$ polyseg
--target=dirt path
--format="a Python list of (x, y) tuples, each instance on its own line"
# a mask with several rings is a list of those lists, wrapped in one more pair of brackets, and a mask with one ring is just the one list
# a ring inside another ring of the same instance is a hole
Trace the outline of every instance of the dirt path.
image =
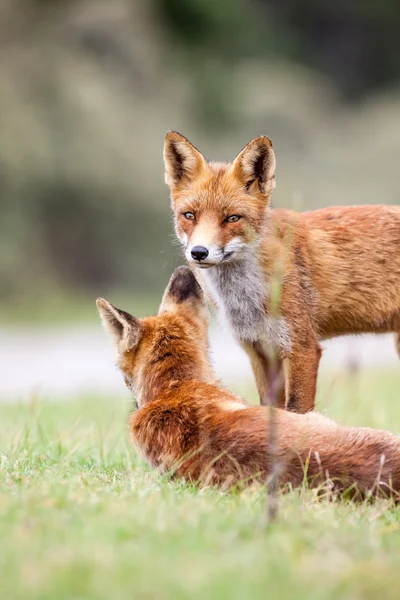
[[(0, 400), (28, 399), (32, 393), (38, 392), (48, 397), (61, 397), (72, 393), (89, 392), (117, 392), (123, 389), (122, 381), (114, 364), (113, 350), (105, 333), (98, 326), (73, 326), (66, 328), (0, 328)], [(358, 337), (337, 339), (324, 344), (325, 349), (321, 365), (321, 369), (338, 369), (352, 361), (362, 367), (370, 367), (395, 366), (399, 364), (391, 336), (364, 336)], [(247, 358), (243, 352), (228, 334), (220, 329), (214, 328), (211, 335), (211, 343), (212, 355), (218, 375), (225, 383), (245, 381), (251, 378), (251, 373)]]

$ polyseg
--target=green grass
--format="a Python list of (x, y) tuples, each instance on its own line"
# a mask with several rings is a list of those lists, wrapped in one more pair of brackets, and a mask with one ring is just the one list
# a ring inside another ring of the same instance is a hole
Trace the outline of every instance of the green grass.
[[(250, 489), (241, 494), (227, 494), (212, 490), (198, 490), (182, 483), (163, 480), (139, 461), (130, 448), (125, 422), (131, 400), (125, 395), (119, 398), (83, 398), (59, 403), (34, 399), (26, 404), (0, 404), (0, 597), (14, 600), (97, 599), (241, 599), (292, 598), (308, 600), (397, 598), (400, 563), (400, 512), (388, 501), (357, 505), (347, 502), (319, 500), (312, 491), (302, 490), (279, 497), (279, 520), (267, 529), (264, 522), (264, 489)], [(320, 408), (344, 422), (384, 427), (400, 433), (399, 373), (370, 373), (355, 379), (345, 376), (323, 378), (319, 392)]]

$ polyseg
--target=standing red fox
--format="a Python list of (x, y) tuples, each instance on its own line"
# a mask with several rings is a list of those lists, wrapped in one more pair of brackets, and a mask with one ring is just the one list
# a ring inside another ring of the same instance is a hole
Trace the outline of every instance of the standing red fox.
[[(262, 405), (266, 403), (270, 348), (274, 347), (280, 364), (286, 376), (286, 391), (281, 394), (280, 405), (294, 411), (305, 412), (314, 409), (317, 375), (321, 352), (319, 341), (343, 334), (396, 332), (397, 349), (400, 350), (400, 207), (378, 206), (336, 207), (301, 213), (270, 208), (270, 198), (275, 185), (275, 157), (271, 141), (265, 136), (256, 137), (243, 149), (231, 164), (207, 162), (203, 156), (185, 137), (174, 131), (166, 134), (164, 153), (166, 181), (170, 189), (176, 233), (184, 248), (187, 259), (250, 358)], [(273, 308), (273, 296), (279, 297), (279, 310)]]
[[(265, 407), (252, 407), (217, 384), (208, 357), (207, 310), (201, 289), (189, 267), (180, 267), (175, 271), (165, 292), (158, 316), (139, 320), (102, 299), (97, 300), (98, 309), (105, 326), (116, 343), (118, 351), (118, 364), (126, 383), (136, 396), (138, 410), (132, 413), (129, 420), (132, 438), (137, 449), (151, 464), (162, 472), (171, 472), (192, 482), (228, 486), (239, 482), (245, 484), (258, 479), (264, 481), (270, 473), (271, 460), (267, 445), (270, 411)], [(387, 432), (364, 428), (343, 427), (314, 412), (302, 415), (279, 409), (274, 409), (277, 432), (277, 456), (281, 484), (300, 485), (306, 477), (310, 485), (322, 485), (327, 478), (337, 491), (352, 487), (353, 492), (388, 495), (400, 492), (400, 438)]]

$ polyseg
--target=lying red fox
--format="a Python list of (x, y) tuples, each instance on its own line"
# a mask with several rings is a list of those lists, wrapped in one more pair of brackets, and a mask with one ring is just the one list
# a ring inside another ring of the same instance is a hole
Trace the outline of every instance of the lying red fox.
[[(170, 189), (177, 235), (185, 250), (185, 255), (205, 290), (209, 292), (219, 311), (250, 357), (262, 405), (266, 403), (271, 345), (275, 350), (286, 377), (286, 393), (281, 393), (280, 406), (299, 412), (306, 412), (314, 408), (317, 374), (321, 352), (319, 341), (343, 334), (400, 332), (400, 206), (379, 206), (337, 207), (302, 213), (270, 209), (270, 198), (275, 185), (275, 156), (270, 140), (264, 136), (256, 137), (243, 149), (231, 164), (207, 162), (203, 156), (186, 138), (174, 131), (166, 135), (164, 154), (166, 170), (166, 181)], [(397, 346), (400, 354), (400, 337), (396, 335)], [(279, 309), (272, 307), (278, 296)]]
[[(264, 407), (252, 407), (217, 384), (208, 357), (207, 311), (202, 291), (189, 267), (179, 267), (174, 273), (165, 292), (158, 315), (139, 320), (102, 299), (97, 299), (97, 306), (105, 327), (117, 344), (118, 364), (126, 383), (137, 399), (138, 410), (131, 414), (129, 422), (134, 445), (154, 467), (192, 482), (225, 486), (267, 479), (270, 469), (270, 457), (267, 450), (267, 435), (270, 411)], [(278, 455), (281, 485), (299, 486), (306, 477), (310, 485), (320, 485), (328, 478), (336, 491), (352, 487), (362, 495), (367, 493), (389, 495), (400, 491), (400, 439), (390, 433), (366, 428), (344, 427), (314, 412), (304, 415), (274, 408), (276, 418)]]

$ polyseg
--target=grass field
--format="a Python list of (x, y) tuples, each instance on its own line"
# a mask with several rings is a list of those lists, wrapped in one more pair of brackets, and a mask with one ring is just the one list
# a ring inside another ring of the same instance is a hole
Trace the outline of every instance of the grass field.
[[(313, 492), (305, 489), (280, 497), (279, 521), (266, 529), (264, 519), (264, 489), (250, 489), (241, 494), (226, 494), (213, 490), (197, 490), (180, 482), (171, 482), (159, 478), (135, 457), (127, 438), (125, 421), (130, 405), (129, 397), (122, 392), (121, 398), (79, 398), (66, 402), (53, 402), (33, 398), (25, 404), (0, 404), (0, 585), (1, 597), (14, 600), (97, 599), (238, 599), (293, 598), (306, 600), (399, 598), (400, 544), (400, 512), (388, 501), (359, 505), (319, 500)], [(319, 390), (320, 406), (324, 412), (347, 423), (385, 427), (400, 434), (399, 372), (377, 373), (356, 376), (324, 377)]]

